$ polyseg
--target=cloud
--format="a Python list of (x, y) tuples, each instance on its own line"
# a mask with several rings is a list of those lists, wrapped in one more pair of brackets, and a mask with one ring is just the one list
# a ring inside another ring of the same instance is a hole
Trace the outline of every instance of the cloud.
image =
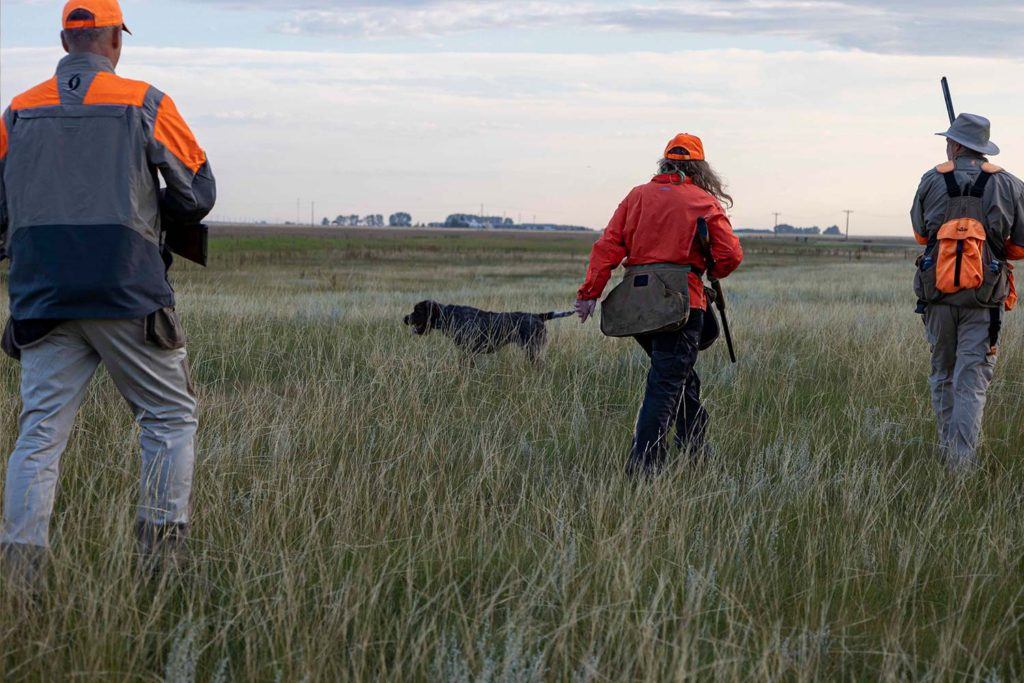
[[(542, 29), (610, 31), (645, 34), (697, 34), (763, 36), (795, 39), (842, 49), (855, 49), (886, 54), (967, 55), (979, 53), (1024, 56), (1024, 12), (1016, 1), (982, 0), (966, 4), (952, 0), (634, 0), (623, 3), (591, 0), (527, 0), (513, 3), (501, 0), (389, 0), (370, 2), (363, 0), (255, 0), (269, 9), (288, 11), (288, 17), (280, 30), (297, 35), (327, 35), (376, 39), (447, 36), (476, 31), (497, 30), (527, 31)], [(237, 0), (209, 0), (206, 4), (239, 7)]]

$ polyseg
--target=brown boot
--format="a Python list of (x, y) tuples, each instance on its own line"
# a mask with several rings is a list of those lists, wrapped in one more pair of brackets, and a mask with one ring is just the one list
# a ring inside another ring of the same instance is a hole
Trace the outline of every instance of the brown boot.
[(186, 566), (188, 559), (187, 544), (188, 524), (157, 525), (139, 520), (136, 526), (139, 557), (139, 568), (143, 578), (150, 579), (156, 578), (168, 571), (173, 574), (180, 573)]

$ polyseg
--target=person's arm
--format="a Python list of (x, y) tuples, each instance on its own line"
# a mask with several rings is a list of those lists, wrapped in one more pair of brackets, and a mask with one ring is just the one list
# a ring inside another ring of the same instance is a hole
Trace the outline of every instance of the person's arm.
[(1009, 260), (1020, 260), (1024, 259), (1024, 183), (1014, 183), (1016, 191), (1016, 199), (1014, 203), (1014, 219), (1011, 227), (1010, 236), (1006, 243), (1006, 255)]
[(628, 214), (629, 196), (621, 202), (601, 237), (593, 246), (585, 282), (578, 291), (577, 300), (586, 301), (599, 299), (611, 276), (612, 271), (627, 257), (624, 235)]
[(9, 218), (5, 190), (3, 182), (3, 177), (9, 146), (8, 121), (10, 117), (9, 109), (0, 116), (0, 262), (7, 258), (7, 241), (9, 225)]
[(910, 214), (915, 240), (922, 245), (927, 245), (928, 241), (924, 203), (927, 193), (928, 181), (927, 176), (921, 181), (914, 199)]
[(199, 145), (190, 129), (181, 116), (170, 96), (156, 92), (157, 100), (147, 147), (147, 153), (150, 164), (158, 168), (167, 188), (161, 191), (160, 204), (162, 218), (173, 224), (186, 225), (198, 223), (210, 213), (216, 201), (216, 186), (214, 177), (205, 153)]
[(715, 208), (707, 218), (711, 254), (714, 261), (714, 267), (709, 271), (709, 276), (718, 279), (726, 278), (738, 268), (743, 259), (743, 251), (739, 238), (735, 235), (730, 221), (721, 206), (716, 203)]

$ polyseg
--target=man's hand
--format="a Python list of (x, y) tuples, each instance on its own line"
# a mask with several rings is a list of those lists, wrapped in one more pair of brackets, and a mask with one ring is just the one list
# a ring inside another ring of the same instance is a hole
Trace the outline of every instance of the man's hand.
[(575, 303), (575, 313), (579, 316), (581, 323), (585, 323), (595, 312), (597, 304), (597, 299), (586, 300), (578, 299)]

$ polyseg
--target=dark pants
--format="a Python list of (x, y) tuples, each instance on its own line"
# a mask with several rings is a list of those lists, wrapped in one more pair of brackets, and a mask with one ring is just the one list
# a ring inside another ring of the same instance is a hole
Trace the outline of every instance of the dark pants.
[(651, 366), (648, 375), (644, 400), (637, 421), (636, 430), (627, 470), (632, 475), (658, 473), (664, 466), (668, 449), (666, 443), (669, 432), (675, 427), (675, 446), (686, 450), (694, 461), (704, 456), (706, 445), (705, 441), (709, 417), (700, 400), (700, 380), (695, 370), (704, 311), (693, 309), (685, 327), (673, 332), (662, 332), (640, 335), (635, 338), (650, 358)]

